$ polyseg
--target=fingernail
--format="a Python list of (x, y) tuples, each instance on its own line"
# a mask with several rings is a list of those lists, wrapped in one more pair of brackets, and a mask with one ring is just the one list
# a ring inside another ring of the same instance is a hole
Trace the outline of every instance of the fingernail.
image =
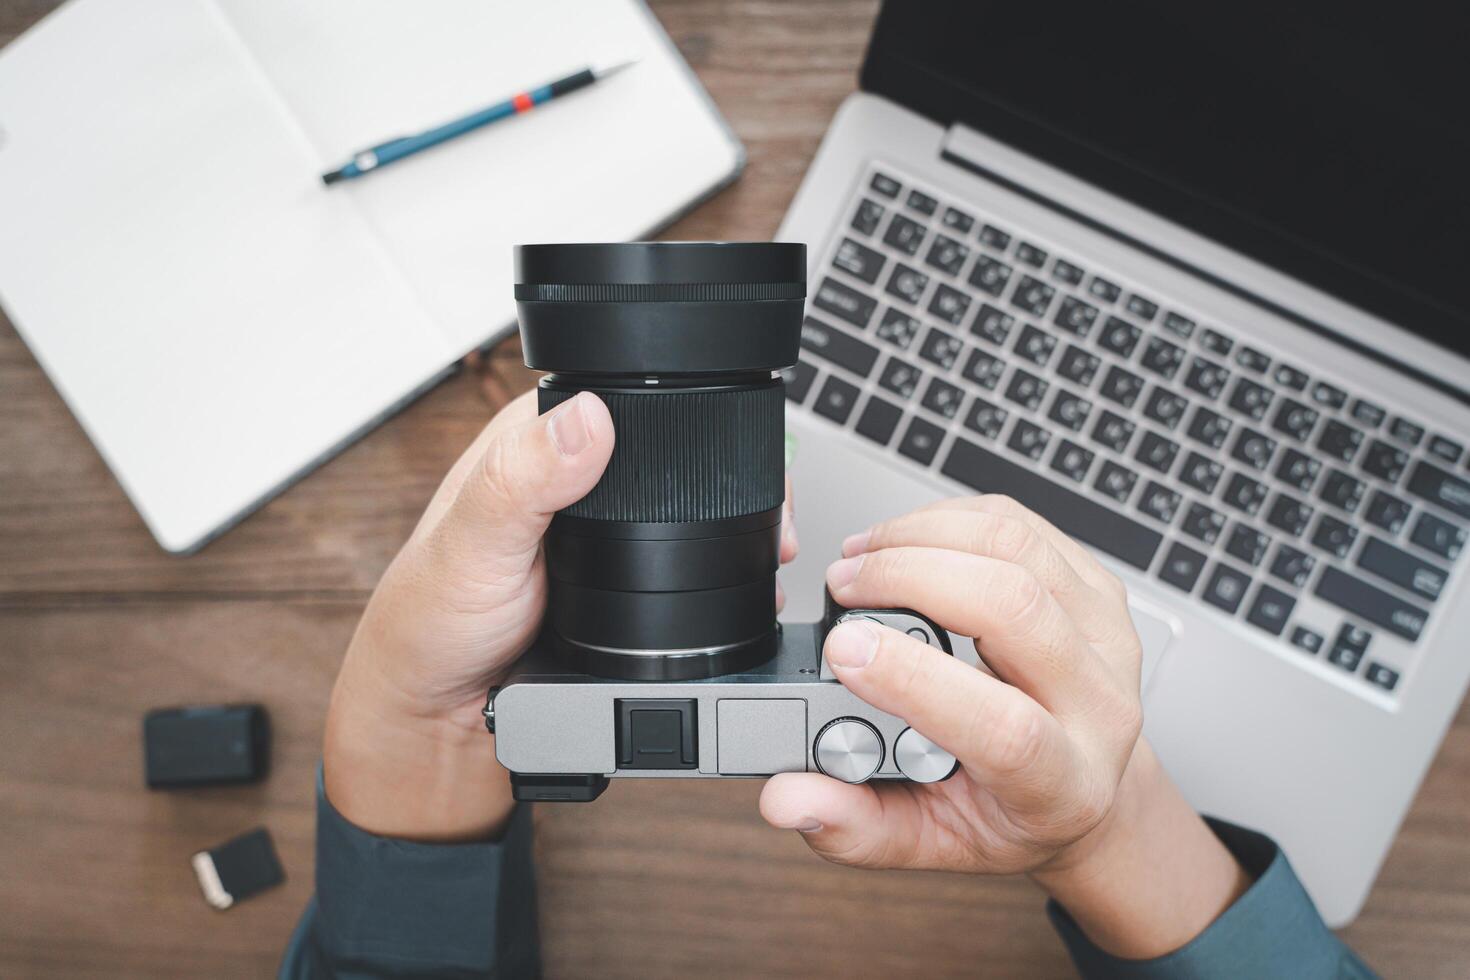
[(547, 424), (551, 441), (561, 455), (565, 457), (575, 456), (586, 449), (591, 443), (592, 437), (581, 403), (580, 395), (552, 411)]
[(861, 620), (852, 620), (839, 625), (830, 632), (825, 642), (824, 649), (827, 661), (834, 666), (848, 668), (860, 668), (870, 664), (878, 647), (878, 634), (871, 625)]
[(865, 552), (872, 533), (870, 529), (849, 536), (842, 542), (842, 554), (846, 557), (857, 555)]
[(791, 829), (804, 833), (810, 833), (820, 831), (823, 827), (822, 823), (813, 818), (805, 818)]
[(831, 564), (828, 569), (826, 578), (829, 588), (834, 591), (839, 591), (855, 579), (866, 555), (857, 555), (859, 556), (845, 558)]

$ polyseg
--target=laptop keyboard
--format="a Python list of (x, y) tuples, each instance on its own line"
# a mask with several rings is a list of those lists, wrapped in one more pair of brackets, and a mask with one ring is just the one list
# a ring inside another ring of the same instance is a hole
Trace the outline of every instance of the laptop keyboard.
[(909, 461), (973, 489), (1014, 496), (1076, 538), (1235, 619), (1362, 681), (1381, 694), (1397, 690), (1468, 535), (1470, 484), (1463, 438), (1431, 431), (1372, 396), (1285, 362), (1221, 324), (1207, 324), (1143, 283), (1130, 282), (964, 205), (902, 179), (891, 168), (869, 171), (846, 209), (830, 257), (816, 277), (802, 333), (803, 361), (787, 374), (787, 398)]

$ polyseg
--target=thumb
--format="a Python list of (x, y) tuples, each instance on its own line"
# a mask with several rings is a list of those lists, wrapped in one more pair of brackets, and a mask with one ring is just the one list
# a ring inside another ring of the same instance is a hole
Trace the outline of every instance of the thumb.
[(472, 464), (433, 534), (440, 545), (474, 561), (495, 564), (500, 560), (534, 555), (554, 513), (584, 497), (596, 484), (607, 466), (615, 442), (611, 416), (600, 398), (584, 391), (545, 414), (497, 433), (483, 444), (479, 460)]
[(771, 778), (762, 790), (759, 807), (762, 817), (775, 828), (799, 830), (807, 844), (819, 856), (834, 863), (869, 868), (905, 867), (914, 865), (923, 820), (918, 803), (906, 786), (888, 783), (851, 785), (816, 773), (782, 773)]

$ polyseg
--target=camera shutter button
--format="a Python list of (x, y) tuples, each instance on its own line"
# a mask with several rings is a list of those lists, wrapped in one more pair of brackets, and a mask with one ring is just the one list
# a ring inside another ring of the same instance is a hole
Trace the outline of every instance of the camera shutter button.
[(894, 745), (894, 762), (901, 773), (913, 782), (924, 783), (938, 782), (948, 778), (957, 769), (957, 761), (954, 756), (912, 728), (907, 728), (899, 736)]
[(868, 722), (855, 718), (839, 718), (825, 725), (816, 737), (813, 754), (818, 768), (824, 774), (848, 783), (864, 783), (877, 772), (884, 759), (884, 743), (878, 731)]

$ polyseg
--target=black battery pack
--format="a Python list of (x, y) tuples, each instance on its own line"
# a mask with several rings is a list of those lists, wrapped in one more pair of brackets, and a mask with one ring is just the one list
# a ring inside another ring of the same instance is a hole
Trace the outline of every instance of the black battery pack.
[(217, 909), (225, 910), (239, 901), (284, 881), (284, 874), (269, 834), (264, 828), (259, 828), (214, 848), (194, 854), (191, 861), (206, 901)]
[(260, 705), (215, 705), (181, 707), (153, 710), (146, 715), (143, 723), (145, 778), (149, 788), (158, 789), (254, 782), (264, 777), (268, 768), (270, 734), (268, 716)]

